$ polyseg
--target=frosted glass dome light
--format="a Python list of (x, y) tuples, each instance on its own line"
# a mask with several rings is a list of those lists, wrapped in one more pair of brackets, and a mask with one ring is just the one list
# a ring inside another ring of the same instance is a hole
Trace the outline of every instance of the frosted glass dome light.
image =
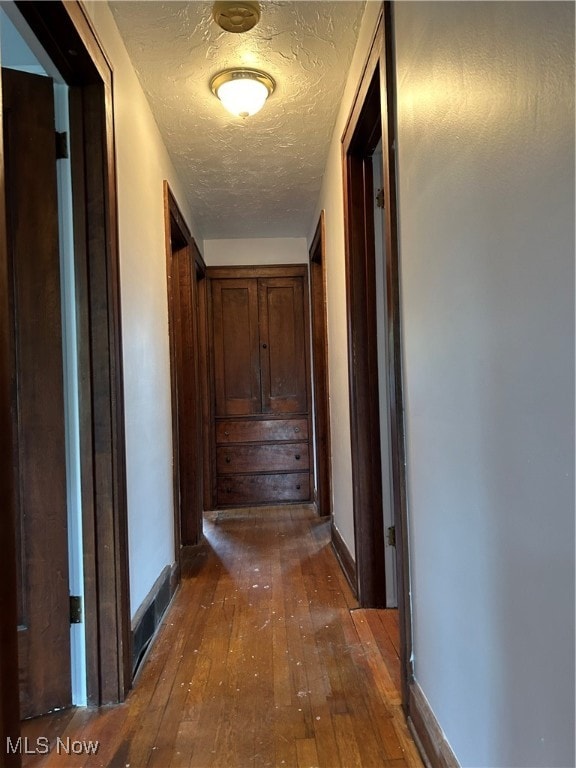
[(247, 117), (256, 113), (263, 107), (268, 97), (273, 91), (275, 87), (275, 82), (270, 76), (261, 71), (249, 69), (230, 69), (219, 73), (212, 78), (210, 85), (212, 91), (220, 100), (225, 108), (233, 114), (242, 117)]

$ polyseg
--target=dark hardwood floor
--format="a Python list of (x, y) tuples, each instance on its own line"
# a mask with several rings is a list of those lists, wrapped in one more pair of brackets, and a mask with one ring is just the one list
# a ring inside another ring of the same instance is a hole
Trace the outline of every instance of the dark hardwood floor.
[[(329, 545), (329, 522), (316, 518), (310, 506), (290, 506), (208, 513), (205, 523), (206, 544), (201, 554), (185, 562), (182, 584), (125, 704), (95, 710), (78, 709), (23, 723), (30, 751), (42, 735), (50, 739), (50, 753), (24, 755), (25, 767), (45, 766), (135, 768), (257, 768), (267, 766), (291, 768), (395, 768), (423, 765), (407, 729), (400, 705), (397, 616), (395, 611), (359, 610)], [(99, 741), (97, 752), (91, 755), (82, 750), (82, 742)]]

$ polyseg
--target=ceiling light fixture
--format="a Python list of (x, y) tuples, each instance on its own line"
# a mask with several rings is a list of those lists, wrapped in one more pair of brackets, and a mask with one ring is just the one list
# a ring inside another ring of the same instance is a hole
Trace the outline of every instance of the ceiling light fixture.
[(275, 90), (275, 81), (267, 74), (258, 70), (242, 68), (224, 70), (213, 77), (210, 83), (211, 90), (220, 100), (225, 108), (234, 115), (245, 117), (255, 114), (263, 107), (268, 97)]
[(260, 11), (258, 3), (247, 0), (223, 0), (215, 3), (213, 10), (213, 16), (214, 20), (224, 31), (232, 33), (243, 33), (252, 29), (260, 21)]

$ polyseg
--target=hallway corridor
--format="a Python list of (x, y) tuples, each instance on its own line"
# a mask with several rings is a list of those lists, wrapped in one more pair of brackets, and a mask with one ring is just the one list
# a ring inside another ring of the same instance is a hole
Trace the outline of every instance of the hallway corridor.
[[(406, 727), (400, 704), (396, 612), (354, 610), (356, 604), (331, 549), (329, 522), (318, 519), (308, 505), (208, 513), (205, 523), (206, 546), (184, 565), (182, 584), (125, 704), (115, 707), (62, 713), (24, 723), (23, 733), (31, 750), (40, 736), (51, 738), (50, 754), (24, 756), (24, 766), (143, 768), (254, 768), (268, 766), (294, 768), (395, 768), (423, 765)], [(67, 755), (66, 746), (91, 740), (100, 742), (96, 754)]]

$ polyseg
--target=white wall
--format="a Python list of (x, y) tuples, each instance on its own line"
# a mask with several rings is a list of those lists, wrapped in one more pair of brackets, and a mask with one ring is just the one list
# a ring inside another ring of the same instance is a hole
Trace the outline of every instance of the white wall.
[(395, 4), (398, 107), (399, 236), (402, 278), (409, 492), (416, 676), (462, 766), (574, 766), (574, 4), (553, 3), (408, 2)]
[(381, 3), (368, 1), (366, 5), (356, 48), (350, 68), (330, 146), (319, 201), (310, 229), (309, 242), (313, 239), (321, 209), (325, 209), (325, 242), (327, 285), (327, 317), (332, 456), (332, 473), (333, 515), (334, 523), (353, 557), (355, 556), (354, 541), (351, 456), (350, 415), (348, 376), (348, 346), (346, 312), (344, 212), (341, 148), (341, 139), (374, 33)]
[(306, 238), (246, 238), (244, 239), (213, 239), (204, 241), (204, 258), (207, 266), (240, 266), (308, 263), (308, 248)]
[(126, 436), (131, 612), (135, 613), (165, 566), (174, 562), (170, 380), (163, 202), (163, 179), (168, 180), (184, 216), (194, 233), (190, 210), (112, 16), (105, 2), (86, 2), (85, 6), (113, 66), (118, 196)]

